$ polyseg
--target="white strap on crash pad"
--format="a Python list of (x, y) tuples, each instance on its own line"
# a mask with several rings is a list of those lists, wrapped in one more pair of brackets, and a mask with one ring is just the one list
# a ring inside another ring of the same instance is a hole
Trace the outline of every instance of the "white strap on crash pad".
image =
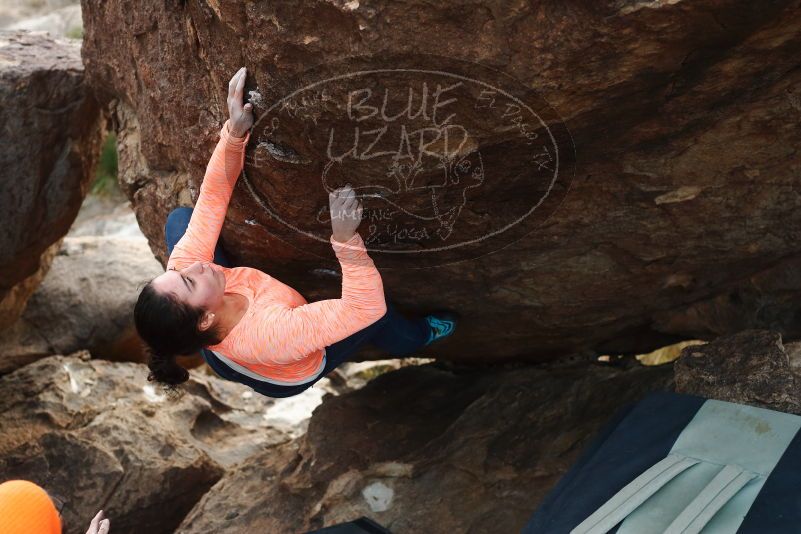
[(669, 526), (663, 534), (698, 534), (721, 508), (750, 481), (757, 477), (756, 473), (746, 471), (736, 465), (726, 465), (704, 488), (696, 497)]
[(699, 462), (697, 459), (670, 454), (647, 470), (623, 488), (585, 520), (571, 531), (571, 534), (605, 534), (624, 519), (654, 493), (680, 473)]

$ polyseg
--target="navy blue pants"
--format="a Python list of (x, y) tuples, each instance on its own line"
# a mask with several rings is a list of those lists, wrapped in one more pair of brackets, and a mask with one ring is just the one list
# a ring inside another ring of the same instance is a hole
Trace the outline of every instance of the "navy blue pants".
[[(388, 353), (391, 357), (402, 357), (413, 353), (425, 345), (430, 332), (429, 324), (422, 318), (410, 320), (401, 315), (390, 301), (386, 299), (387, 311), (382, 318), (363, 329), (331, 345), (326, 347), (326, 364), (322, 372), (316, 379), (299, 385), (287, 386), (268, 383), (253, 379), (234, 370), (221, 361), (210, 351), (204, 348), (200, 351), (210, 367), (222, 378), (247, 385), (257, 392), (270, 397), (288, 397), (298, 394), (311, 386), (343, 362), (355, 354), (364, 344), (369, 343)], [(179, 207), (172, 211), (167, 218), (165, 232), (168, 254), (171, 254), (174, 247), (186, 231), (193, 209), (186, 207)], [(229, 268), (233, 267), (218, 242), (214, 252), (214, 263)]]

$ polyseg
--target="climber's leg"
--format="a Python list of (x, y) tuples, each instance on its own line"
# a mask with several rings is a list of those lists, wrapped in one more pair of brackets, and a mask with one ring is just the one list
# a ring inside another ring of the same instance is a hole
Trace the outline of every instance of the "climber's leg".
[(383, 350), (393, 357), (401, 357), (411, 354), (425, 346), (431, 334), (431, 329), (427, 321), (423, 318), (407, 318), (397, 310), (392, 302), (387, 298), (387, 313), (384, 317), (380, 326), (373, 333), (370, 339), (370, 343)]
[[(178, 207), (171, 211), (167, 218), (165, 226), (165, 233), (168, 255), (171, 254), (173, 249), (185, 232), (188, 226), (193, 210), (193, 208), (187, 207)], [(215, 248), (213, 262), (218, 265), (229, 268), (233, 267), (227, 257), (218, 241)]]
[(384, 316), (365, 328), (331, 345), (326, 348), (326, 363), (325, 374), (343, 362), (348, 360), (363, 346), (369, 343), (388, 353), (392, 357), (400, 357), (409, 355), (423, 347), (430, 336), (431, 330), (424, 318), (410, 319), (403, 316), (395, 307), (391, 300), (385, 296), (387, 311)]
[(388, 311), (384, 316), (366, 327), (337, 342), (326, 347), (326, 365), (322, 374), (325, 375), (343, 362), (349, 360), (356, 352), (373, 338), (377, 332), (381, 330), (390, 317)]

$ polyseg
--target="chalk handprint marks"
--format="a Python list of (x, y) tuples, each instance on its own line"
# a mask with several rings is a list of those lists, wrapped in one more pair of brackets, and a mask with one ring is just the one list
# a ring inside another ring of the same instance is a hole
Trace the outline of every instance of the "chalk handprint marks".
[[(391, 241), (396, 242), (403, 239), (428, 240), (435, 237), (441, 242), (446, 241), (451, 234), (459, 214), (467, 201), (466, 190), (480, 186), (484, 179), (483, 164), (479, 150), (461, 156), (457, 150), (455, 154), (427, 153), (408, 154), (404, 157), (391, 157), (386, 165), (383, 181), (365, 181), (353, 188), (361, 198), (378, 198), (382, 203), (374, 203), (373, 212), (378, 205), (391, 208), (400, 216), (391, 218), (397, 221), (402, 216), (406, 230), (399, 231), (387, 221), (386, 209), (382, 209), (382, 223), (367, 217), (370, 223), (365, 241), (367, 245)], [(344, 161), (340, 158), (327, 162), (322, 173), (322, 185), (327, 192), (337, 188), (338, 162)]]
[[(428, 55), (398, 58), (350, 58), (303, 73), (294, 89), (258, 115), (246, 156), (245, 174), (250, 191), (271, 217), (304, 236), (326, 243), (330, 234), (327, 203), (328, 193), (349, 182), (362, 201), (364, 221), (360, 231), (370, 252), (392, 256), (415, 255), (415, 264), (427, 266), (481, 256), (518, 240), (553, 213), (568, 191), (574, 168), (575, 153), (569, 132), (552, 108), (523, 84), (481, 65)], [(290, 173), (299, 190), (296, 199), (284, 199), (295, 211), (282, 209), (281, 200), (259, 192), (259, 183), (275, 172)], [(394, 68), (371, 68), (370, 63), (392, 64)], [(298, 216), (298, 205), (306, 215)]]

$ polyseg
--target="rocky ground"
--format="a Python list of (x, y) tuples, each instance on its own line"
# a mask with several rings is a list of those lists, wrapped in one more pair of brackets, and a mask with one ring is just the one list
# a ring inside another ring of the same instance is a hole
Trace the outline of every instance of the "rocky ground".
[(302, 420), (291, 421), (303, 399), (269, 399), (195, 369), (182, 396), (167, 397), (146, 381), (143, 364), (92, 360), (87, 352), (43, 358), (0, 378), (0, 407), (4, 414), (0, 444), (0, 474), (35, 479), (66, 500), (67, 532), (81, 532), (82, 522), (101, 506), (114, 521), (115, 532), (299, 532), (367, 516), (398, 533), (517, 532), (588, 441), (616, 410), (653, 390), (671, 390), (801, 414), (800, 343), (785, 344), (775, 331), (750, 330), (706, 344), (686, 347), (675, 364), (647, 367), (630, 360), (617, 364), (516, 364), (479, 368), (435, 362), (392, 370), (357, 385), (337, 389), (328, 383), (314, 387), (317, 402)]
[[(546, 369), (524, 366), (500, 370), (453, 369), (432, 363), (383, 373), (360, 388), (331, 395), (315, 408), (310, 419), (291, 422), (304, 399), (269, 399), (195, 369), (182, 397), (167, 398), (145, 380), (146, 370), (142, 364), (99, 361), (84, 352), (41, 359), (0, 378), (3, 437), (0, 441), (0, 474), (37, 480), (69, 503), (64, 516), (69, 532), (75, 532), (101, 507), (112, 518), (115, 532), (293, 532), (368, 515), (398, 533), (484, 531), (494, 525), (505, 533), (518, 529), (585, 442), (615, 409), (652, 389), (670, 387), (671, 375), (669, 368), (614, 369), (610, 367)], [(319, 383), (309, 394), (317, 396), (330, 387)]]

